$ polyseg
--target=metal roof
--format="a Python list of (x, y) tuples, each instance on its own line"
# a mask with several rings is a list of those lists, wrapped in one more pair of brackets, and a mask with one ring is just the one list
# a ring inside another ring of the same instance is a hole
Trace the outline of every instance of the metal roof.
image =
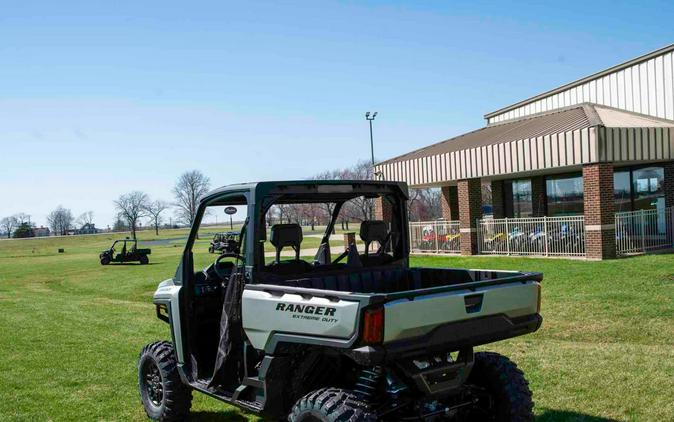
[(613, 127), (674, 127), (674, 121), (665, 120), (594, 104), (585, 103), (549, 112), (529, 116), (519, 119), (491, 125), (408, 153), (379, 163), (377, 165), (387, 164), (393, 162), (414, 159), (434, 155), (454, 152), (467, 149), (510, 142), (520, 140), (540, 137), (598, 126)]
[(566, 91), (570, 89), (584, 84), (590, 81), (595, 80), (646, 61), (669, 52), (674, 51), (674, 43), (667, 46), (604, 70), (582, 78), (554, 89), (545, 92), (489, 113), (485, 114), (484, 118), (488, 120), (491, 118), (505, 113), (544, 98)]

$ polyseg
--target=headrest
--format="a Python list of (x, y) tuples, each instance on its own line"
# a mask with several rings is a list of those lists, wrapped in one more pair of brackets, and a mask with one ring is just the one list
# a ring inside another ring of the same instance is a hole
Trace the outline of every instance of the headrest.
[(287, 246), (299, 248), (300, 245), (303, 239), (302, 228), (297, 224), (277, 224), (272, 226), (271, 231), (271, 235), (270, 242), (277, 248), (282, 248)]
[(360, 228), (360, 236), (363, 241), (369, 243), (375, 241), (383, 245), (387, 238), (388, 234), (388, 228), (387, 224), (383, 221), (379, 220), (371, 220), (367, 221), (362, 221)]

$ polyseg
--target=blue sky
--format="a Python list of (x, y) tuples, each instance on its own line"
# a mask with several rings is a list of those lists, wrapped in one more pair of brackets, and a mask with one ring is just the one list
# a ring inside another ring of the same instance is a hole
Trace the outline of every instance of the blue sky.
[(369, 156), (369, 137), (364, 111), (379, 111), (375, 126), (376, 156), (381, 160), (483, 126), (482, 114), (674, 42), (671, 26), (674, 10), (668, 2), (574, 2), (554, 3), (424, 2), (277, 2), (123, 2), (82, 2), (5, 2), (0, 17), (0, 217), (20, 212), (31, 214), (35, 223), (45, 224), (45, 214), (60, 204), (77, 214), (93, 209), (99, 227), (111, 224), (114, 212), (111, 200), (130, 190), (144, 190), (154, 198), (171, 200), (171, 188), (180, 172), (197, 168), (209, 176), (215, 186), (244, 181), (304, 178), (328, 168), (342, 167)]

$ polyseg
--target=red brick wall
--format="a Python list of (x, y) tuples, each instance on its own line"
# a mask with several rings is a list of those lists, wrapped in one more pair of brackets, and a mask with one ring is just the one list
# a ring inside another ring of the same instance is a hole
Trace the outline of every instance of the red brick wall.
[(481, 212), (482, 199), (481, 196), (481, 183), (480, 179), (468, 179), (458, 181), (458, 192), (459, 214), (461, 233), (461, 253), (464, 255), (472, 255), (477, 254), (477, 241), (476, 220), (482, 217)]
[(584, 210), (586, 233), (586, 255), (588, 259), (608, 259), (616, 256), (614, 217), (615, 210), (614, 197), (613, 168), (612, 164), (603, 163), (583, 166), (584, 200)]
[(382, 220), (387, 222), (391, 222), (392, 218), (392, 205), (387, 201), (380, 197), (375, 199), (375, 209), (374, 211), (376, 220)]
[[(664, 175), (665, 206), (668, 208), (674, 207), (674, 162), (663, 163)], [(670, 240), (672, 237), (672, 233), (674, 230), (674, 226), (671, 220), (667, 219), (667, 235)]]
[(674, 162), (668, 162), (663, 165), (664, 169), (664, 181), (665, 199), (666, 207), (674, 207)]
[(441, 202), (442, 210), (442, 215), (445, 220), (453, 221), (454, 220), (459, 220), (458, 190), (457, 186), (444, 186), (441, 188), (442, 196)]

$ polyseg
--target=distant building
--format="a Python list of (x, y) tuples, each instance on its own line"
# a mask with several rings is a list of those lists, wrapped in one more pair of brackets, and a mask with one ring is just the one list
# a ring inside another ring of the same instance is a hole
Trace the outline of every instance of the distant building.
[(34, 237), (48, 237), (50, 234), (50, 229), (46, 227), (41, 226), (39, 227), (34, 227), (33, 229), (33, 233)]

